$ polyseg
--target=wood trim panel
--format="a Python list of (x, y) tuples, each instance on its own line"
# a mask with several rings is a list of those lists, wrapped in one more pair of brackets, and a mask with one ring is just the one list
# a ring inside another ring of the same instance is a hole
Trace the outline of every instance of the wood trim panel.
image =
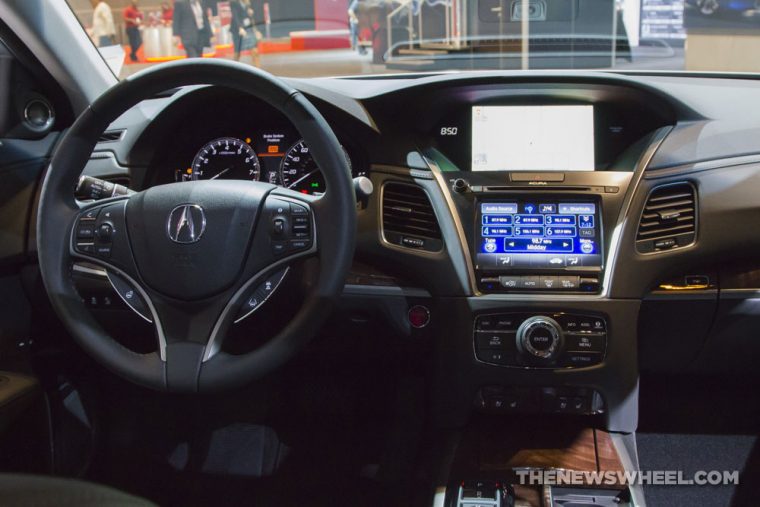
[[(609, 433), (605, 431), (588, 427), (587, 421), (573, 418), (550, 418), (530, 419), (522, 417), (512, 420), (496, 417), (487, 417), (470, 424), (463, 436), (451, 469), (451, 480), (468, 480), (472, 479), (506, 481), (514, 484), (519, 481), (513, 470), (523, 468), (558, 469), (593, 472), (620, 471), (624, 469)], [(540, 486), (516, 486), (515, 492), (522, 505), (541, 507), (543, 492)], [(610, 484), (602, 486), (610, 489)]]

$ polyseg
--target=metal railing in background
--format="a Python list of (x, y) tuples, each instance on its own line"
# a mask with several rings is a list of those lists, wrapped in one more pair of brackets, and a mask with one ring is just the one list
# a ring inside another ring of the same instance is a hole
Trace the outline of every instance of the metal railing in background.
[(413, 8), (416, 0), (398, 0), (399, 5), (389, 12), (386, 19), (388, 48), (393, 47), (393, 37), (392, 33), (395, 25), (395, 20), (399, 15), (401, 13), (406, 10), (408, 26), (409, 41), (408, 39), (409, 50), (413, 48), (414, 34), (412, 27), (413, 27)]
[[(397, 48), (401, 45), (406, 45), (408, 50), (423, 49), (428, 46), (438, 49), (460, 49), (467, 45), (468, 37), (468, 0), (391, 0), (391, 6), (395, 5), (386, 17), (388, 50), (386, 61), (392, 60), (395, 56), (392, 48)], [(423, 32), (425, 7), (431, 8), (439, 5), (444, 7), (444, 38), (436, 37), (435, 41), (426, 39)], [(401, 41), (394, 41), (394, 29), (400, 26), (399, 21), (404, 21), (404, 14), (406, 23), (407, 39), (404, 44), (400, 44)], [(416, 31), (414, 25), (414, 17), (417, 21)]]

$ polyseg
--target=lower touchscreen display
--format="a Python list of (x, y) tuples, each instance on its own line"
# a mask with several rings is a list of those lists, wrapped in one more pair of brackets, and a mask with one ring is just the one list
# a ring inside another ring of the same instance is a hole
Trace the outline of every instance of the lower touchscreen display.
[(535, 269), (570, 269), (578, 267), (602, 267), (600, 210), (596, 202), (536, 200), (532, 201), (479, 202), (477, 229), (478, 236), (476, 257), (478, 268), (483, 270), (524, 268)]

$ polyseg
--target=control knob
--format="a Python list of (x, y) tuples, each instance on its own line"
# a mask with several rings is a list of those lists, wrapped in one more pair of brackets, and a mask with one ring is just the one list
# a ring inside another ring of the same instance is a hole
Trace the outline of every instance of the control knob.
[(562, 346), (563, 336), (561, 327), (554, 319), (544, 316), (534, 316), (525, 320), (519, 327), (516, 334), (516, 342), (518, 350), (529, 358), (538, 362), (545, 363), (550, 363), (557, 357), (561, 350)]
[(469, 188), (469, 185), (466, 180), (462, 179), (463, 178), (458, 178), (453, 182), (452, 187), (453, 190), (458, 193), (462, 193), (466, 192)]

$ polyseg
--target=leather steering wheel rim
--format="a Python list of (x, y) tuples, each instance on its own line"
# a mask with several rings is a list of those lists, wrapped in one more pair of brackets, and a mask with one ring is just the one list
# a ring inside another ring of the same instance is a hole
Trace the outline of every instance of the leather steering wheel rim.
[[(40, 196), (37, 224), (37, 249), (41, 275), (54, 309), (74, 338), (89, 354), (112, 371), (135, 383), (155, 389), (174, 392), (209, 392), (239, 386), (265, 375), (284, 363), (314, 335), (342, 290), (353, 255), (356, 222), (355, 199), (349, 166), (337, 138), (323, 117), (302, 94), (282, 81), (258, 69), (234, 62), (213, 60), (194, 60), (169, 63), (137, 73), (109, 89), (81, 114), (57, 146), (46, 174)], [(303, 136), (317, 164), (325, 175), (327, 193), (312, 202), (319, 247), (316, 251), (320, 266), (318, 278), (297, 314), (281, 332), (257, 349), (242, 355), (231, 355), (218, 350), (210, 358), (205, 344), (184, 342), (170, 343), (164, 359), (159, 353), (139, 354), (123, 346), (107, 335), (87, 309), (77, 292), (70, 271), (75, 256), (70, 249), (71, 235), (82, 208), (73, 196), (73, 188), (90, 157), (100, 135), (110, 123), (133, 106), (165, 90), (190, 85), (214, 85), (233, 89), (263, 100), (283, 113)]]

